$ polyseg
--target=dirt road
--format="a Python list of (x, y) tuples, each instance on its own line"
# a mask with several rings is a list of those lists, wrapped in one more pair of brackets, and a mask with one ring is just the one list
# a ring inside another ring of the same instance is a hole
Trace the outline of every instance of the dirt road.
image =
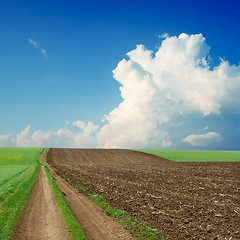
[[(68, 234), (67, 227), (65, 223), (65, 219), (63, 214), (58, 204), (57, 204), (55, 196), (43, 166), (41, 166), (39, 170), (37, 178), (35, 182), (31, 193), (30, 198), (24, 210), (16, 228), (14, 232), (14, 239), (21, 240), (25, 239), (33, 240), (48, 239), (55, 240), (59, 240), (72, 239)], [(39, 161), (43, 161), (45, 152), (40, 155)]]
[[(20, 240), (27, 239), (32, 240), (43, 239), (60, 240), (71, 239), (67, 232), (67, 228), (64, 221), (64, 217), (55, 199), (55, 196), (50, 185), (45, 171), (43, 166), (41, 166), (28, 203), (23, 212), (22, 216), (14, 233), (14, 239)], [(58, 186), (63, 193), (64, 197), (71, 209), (74, 216), (79, 223), (88, 239), (89, 240), (130, 240), (135, 238), (115, 220), (109, 217), (90, 199), (77, 191), (58, 175), (49, 167), (47, 165), (45, 161), (45, 153), (42, 153), (39, 158), (40, 163), (48, 167), (49, 171), (55, 180)]]

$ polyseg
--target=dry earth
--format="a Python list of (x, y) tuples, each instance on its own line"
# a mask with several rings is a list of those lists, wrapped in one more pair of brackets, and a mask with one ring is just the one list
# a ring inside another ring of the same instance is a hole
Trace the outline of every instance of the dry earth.
[(112, 205), (128, 211), (134, 216), (138, 216), (146, 222), (150, 227), (155, 228), (160, 232), (159, 237), (163, 236), (168, 239), (240, 239), (240, 162), (218, 163), (210, 163), (206, 162), (198, 163), (180, 163), (174, 162), (155, 156), (144, 153), (127, 150), (73, 149), (50, 149), (48, 156), (48, 162), (65, 175), (74, 183), (86, 187), (90, 193), (94, 192), (103, 196), (106, 201)]

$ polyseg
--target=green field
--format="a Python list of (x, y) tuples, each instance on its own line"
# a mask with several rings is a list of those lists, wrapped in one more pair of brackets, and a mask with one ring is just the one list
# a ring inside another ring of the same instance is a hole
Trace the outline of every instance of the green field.
[(31, 165), (35, 164), (38, 159), (39, 154), (42, 150), (42, 148), (15, 148), (1, 147), (0, 150), (0, 165)]
[(152, 150), (136, 149), (136, 151), (140, 151), (163, 157), (168, 159), (171, 160), (179, 162), (229, 162), (233, 162), (240, 161), (240, 151), (220, 151), (200, 150)]
[(39, 148), (0, 148), (0, 239), (11, 239), (11, 232), (14, 227), (21, 212), (27, 200), (31, 190), (32, 185), (35, 180), (39, 166), (38, 157), (43, 149)]

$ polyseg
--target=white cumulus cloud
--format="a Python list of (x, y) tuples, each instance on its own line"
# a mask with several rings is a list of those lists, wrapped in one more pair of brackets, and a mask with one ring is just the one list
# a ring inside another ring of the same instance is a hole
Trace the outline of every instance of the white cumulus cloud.
[(183, 33), (178, 36), (168, 37), (162, 41), (161, 45), (156, 53), (147, 49), (142, 45), (137, 45), (136, 49), (128, 53), (129, 60), (123, 59), (113, 72), (114, 78), (121, 84), (120, 91), (123, 99), (122, 103), (105, 117), (108, 123), (102, 127), (98, 135), (98, 141), (100, 146), (109, 147), (166, 147), (171, 145), (174, 135), (168, 132), (169, 126), (177, 125), (180, 117), (191, 118), (192, 115), (198, 115), (202, 118), (211, 115), (220, 115), (222, 110), (231, 108), (231, 112), (238, 113), (240, 109), (232, 105), (239, 106), (240, 102), (240, 98), (238, 92), (240, 88), (240, 66), (231, 65), (226, 61), (222, 60), (220, 64), (211, 70), (208, 62), (209, 52), (210, 48), (202, 34), (190, 35)]
[(0, 146), (5, 146), (30, 147), (93, 147), (97, 146), (96, 137), (90, 135), (97, 131), (98, 127), (91, 122), (83, 125), (80, 132), (74, 132), (67, 128), (63, 128), (53, 131), (49, 131), (45, 132), (38, 130), (32, 133), (30, 130), (31, 126), (29, 125), (12, 139), (10, 134), (6, 135), (0, 135)]
[(213, 132), (210, 132), (205, 134), (199, 135), (195, 135), (193, 134), (186, 137), (183, 141), (184, 142), (191, 144), (192, 146), (205, 147), (212, 143), (218, 143), (222, 141), (223, 139), (221, 135), (217, 133)]
[(4, 134), (0, 135), (0, 147), (2, 147), (9, 146), (7, 147), (15, 146), (14, 139), (11, 138), (12, 133), (11, 135), (11, 133), (7, 134)]
[(82, 121), (78, 120), (77, 120), (75, 121), (74, 121), (72, 125), (75, 126), (79, 127), (83, 132), (85, 135), (89, 135), (97, 131), (99, 127), (99, 126), (94, 124), (93, 122), (89, 121), (87, 124)]
[[(221, 121), (228, 121), (230, 115), (239, 116), (240, 112), (240, 66), (232, 65), (226, 60), (222, 59), (219, 65), (211, 67), (209, 54), (210, 48), (202, 34), (190, 35), (183, 33), (178, 36), (161, 35), (162, 43), (156, 52), (149, 50), (144, 46), (140, 44), (133, 50), (127, 53), (126, 59), (121, 60), (113, 71), (113, 76), (120, 84), (120, 91), (123, 101), (105, 117), (102, 128), (92, 122), (85, 123), (79, 120), (74, 121), (71, 125), (67, 122), (64, 128), (58, 130), (45, 132), (39, 130), (31, 134), (29, 126), (15, 137), (8, 135), (0, 135), (0, 144), (13, 143), (18, 146), (96, 147), (121, 148), (173, 148), (187, 142), (193, 146), (207, 146), (211, 143), (219, 144), (223, 140), (222, 136), (226, 136), (221, 131)], [(200, 135), (192, 135), (192, 131), (199, 132), (204, 130), (209, 133)], [(40, 49), (35, 41), (29, 39), (30, 43), (36, 48)], [(237, 134), (234, 130), (237, 126), (231, 130)]]

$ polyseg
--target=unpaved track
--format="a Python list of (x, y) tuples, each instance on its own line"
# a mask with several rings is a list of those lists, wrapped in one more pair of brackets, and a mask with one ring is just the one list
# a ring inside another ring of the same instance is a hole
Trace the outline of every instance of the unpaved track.
[[(37, 178), (35, 182), (31, 193), (30, 198), (26, 206), (15, 230), (13, 239), (21, 240), (25, 239), (33, 240), (48, 239), (55, 240), (60, 240), (71, 239), (68, 233), (66, 224), (64, 216), (58, 204), (57, 204), (55, 196), (43, 166), (41, 166), (39, 170)], [(43, 152), (39, 158), (40, 162), (44, 160), (45, 153)]]
[(79, 223), (88, 239), (91, 240), (128, 240), (135, 239), (125, 228), (115, 220), (109, 217), (104, 213), (102, 211), (93, 201), (84, 195), (80, 193), (59, 176), (50, 168), (48, 168), (51, 174), (54, 178), (58, 186), (64, 194), (66, 200), (71, 209), (74, 216)]

